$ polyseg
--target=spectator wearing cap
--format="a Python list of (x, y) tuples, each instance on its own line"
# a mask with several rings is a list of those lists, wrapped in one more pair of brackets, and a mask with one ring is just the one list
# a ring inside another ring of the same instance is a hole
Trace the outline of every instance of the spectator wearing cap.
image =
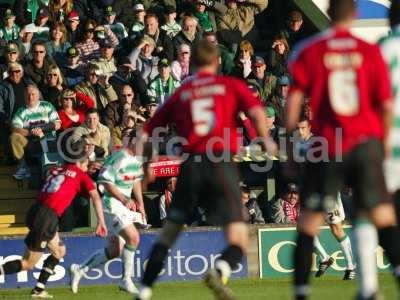
[(110, 84), (114, 87), (115, 90), (120, 91), (125, 85), (129, 85), (133, 88), (134, 87), (135, 92), (136, 102), (142, 105), (148, 102), (147, 90), (147, 86), (139, 71), (135, 70), (128, 57), (121, 57), (118, 62), (117, 71), (109, 80)]
[(50, 65), (54, 64), (54, 61), (49, 57), (48, 57), (45, 43), (41, 41), (35, 41), (32, 47), (32, 59), (28, 60), (25, 67), (25, 72), (27, 76), (29, 76), (36, 85), (40, 85), (44, 83), (45, 75), (46, 74)]
[(269, 134), (269, 135), (279, 146), (279, 140), (282, 135), (283, 137), (283, 131), (284, 133), (283, 127), (281, 127), (275, 123), (276, 117), (276, 113), (275, 109), (271, 106), (267, 106), (265, 109), (267, 123), (267, 127)]
[(240, 44), (238, 54), (235, 60), (235, 67), (232, 72), (232, 76), (233, 75), (240, 78), (245, 79), (249, 76), (252, 70), (253, 58), (254, 53), (254, 49), (251, 43), (247, 40), (243, 40)]
[(164, 15), (166, 20), (165, 24), (161, 26), (161, 29), (165, 30), (168, 36), (172, 39), (180, 32), (182, 28), (180, 24), (176, 21), (177, 14), (176, 12), (176, 8), (173, 6), (169, 5), (165, 7), (164, 11)]
[(152, 54), (156, 46), (154, 40), (150, 37), (144, 36), (137, 47), (133, 49), (129, 56), (130, 61), (134, 68), (139, 71), (142, 77), (145, 81), (148, 85), (158, 74), (158, 70), (157, 66), (160, 59)]
[(111, 140), (113, 147), (113, 149), (117, 150), (124, 146), (128, 144), (130, 138), (138, 128), (137, 123), (137, 112), (128, 109), (123, 112), (122, 120), (121, 124), (118, 125), (112, 128), (111, 133)]
[(89, 97), (81, 92), (77, 92), (71, 89), (67, 89), (62, 92), (60, 99), (60, 104), (61, 108), (58, 110), (58, 114), (61, 121), (61, 126), (60, 130), (62, 131), (72, 127), (78, 127), (84, 122), (85, 118), (85, 114), (87, 110), (94, 107), (94, 101)]
[(273, 107), (277, 115), (276, 118), (277, 124), (284, 126), (286, 100), (287, 102), (290, 86), (290, 81), (289, 76), (285, 75), (278, 78), (275, 92), (274, 94), (267, 103), (269, 105)]
[(289, 73), (287, 63), (290, 50), (288, 43), (286, 39), (283, 35), (278, 35), (273, 39), (272, 48), (267, 56), (267, 63), (271, 70), (274, 75), (278, 77), (283, 75)]
[(48, 67), (43, 82), (39, 87), (43, 97), (43, 99), (50, 103), (57, 109), (59, 109), (59, 99), (62, 93), (63, 89), (63, 84), (64, 80), (60, 70), (54, 63)]
[(56, 22), (51, 26), (50, 33), (50, 41), (46, 42), (46, 46), (47, 54), (60, 66), (66, 65), (66, 53), (67, 49), (71, 47), (71, 44), (65, 39), (67, 38), (66, 33), (66, 28), (64, 24), (60, 22)]
[(49, 1), (45, 0), (19, 0), (14, 2), (13, 10), (16, 14), (16, 21), (19, 25), (24, 26), (28, 24), (34, 23), (37, 18), (40, 9), (44, 8), (49, 5)]
[(245, 185), (241, 185), (241, 201), (244, 207), (244, 211), (245, 219), (250, 224), (265, 224), (265, 221), (263, 217), (262, 212), (257, 202), (257, 200), (253, 192)]
[(104, 117), (104, 124), (109, 128), (113, 128), (116, 126), (121, 125), (123, 119), (123, 115), (126, 110), (130, 110), (136, 112), (137, 108), (137, 104), (135, 102), (135, 95), (134, 91), (130, 85), (124, 85), (118, 94), (118, 100), (112, 102), (108, 104), (105, 110)]
[(8, 66), (10, 63), (14, 63), (19, 61), (20, 59), (20, 51), (17, 44), (14, 42), (10, 42), (6, 45), (5, 49), (4, 54), (0, 61), (0, 79), (4, 79), (9, 76), (8, 75)]
[(40, 41), (47, 42), (49, 38), (49, 31), (50, 29), (48, 24), (49, 18), (49, 12), (47, 7), (44, 7), (39, 10), (35, 23), (36, 27), (37, 27), (37, 31), (34, 35), (34, 40), (36, 41)]
[(109, 27), (107, 27), (100, 25), (95, 28), (95, 37), (99, 43), (102, 40), (108, 39), (113, 45), (115, 49), (119, 44), (119, 41), (117, 37), (111, 30)]
[(198, 43), (201, 39), (201, 34), (198, 30), (197, 28), (198, 26), (198, 22), (196, 18), (192, 16), (185, 16), (182, 20), (182, 30), (174, 37), (173, 41), (175, 49), (175, 53), (177, 53), (179, 45), (184, 44), (188, 44), (191, 48), (193, 51), (193, 46)]
[(161, 59), (158, 63), (158, 69), (159, 75), (150, 83), (148, 93), (149, 97), (154, 97), (159, 104), (163, 104), (174, 92), (180, 85), (180, 81), (174, 79), (171, 73), (171, 69), (169, 63), (167, 59)]
[(104, 40), (100, 40), (99, 45), (100, 44), (101, 55), (99, 58), (92, 61), (90, 62), (96, 64), (99, 68), (102, 74), (110, 78), (117, 70), (115, 63), (114, 54), (114, 46), (110, 40), (108, 39), (102, 39)]
[(255, 26), (255, 16), (263, 11), (267, 8), (268, 4), (268, 0), (226, 0), (226, 4), (228, 8), (225, 14), (217, 18), (217, 25), (219, 30), (230, 32), (235, 32), (239, 31), (240, 34), (243, 39), (247, 39), (254, 43), (259, 39), (259, 35)]
[(105, 13), (106, 11), (106, 7), (111, 6), (113, 6), (114, 2), (114, 0), (87, 0), (87, 13), (89, 18), (95, 20), (97, 24), (101, 24), (105, 21), (106, 17)]
[(86, 72), (85, 80), (80, 83), (76, 88), (76, 90), (83, 93), (88, 96), (94, 100), (95, 107), (98, 111), (102, 119), (103, 118), (105, 109), (108, 104), (109, 103), (118, 99), (117, 95), (114, 89), (108, 82), (108, 77), (103, 74), (97, 65), (93, 64), (88, 64)]
[(33, 35), (37, 30), (36, 26), (32, 23), (25, 26), (20, 32), (20, 39), (19, 43), (21, 44), (21, 59), (24, 58), (30, 54), (31, 49), (33, 37)]
[(2, 39), (8, 42), (17, 40), (19, 37), (20, 27), (16, 24), (15, 23), (15, 16), (11, 9), (7, 9), (4, 14), (3, 18), (4, 22), (4, 26), (0, 27), (0, 39)]
[(306, 37), (305, 34), (303, 26), (303, 16), (301, 12), (296, 10), (289, 12), (285, 28), (281, 30), (280, 34), (285, 37), (288, 42), (290, 48), (293, 49), (294, 47), (298, 42)]
[(24, 71), (22, 65), (16, 62), (12, 62), (8, 65), (7, 76), (5, 79), (0, 81), (0, 125), (1, 129), (2, 145), (5, 145), (5, 156), (8, 161), (12, 161), (12, 157), (8, 141), (10, 134), (10, 126), (14, 113), (25, 105), (26, 89), (27, 86), (34, 83), (28, 77), (24, 76)]
[(232, 73), (235, 66), (234, 59), (234, 54), (224, 45), (218, 42), (218, 39), (216, 33), (212, 32), (205, 32), (202, 37), (211, 43), (214, 44), (218, 46), (220, 52), (221, 62), (221, 73), (225, 75), (231, 74)]
[(256, 85), (260, 93), (260, 97), (264, 102), (269, 100), (273, 95), (276, 88), (277, 82), (277, 77), (271, 73), (266, 71), (267, 67), (265, 62), (263, 58), (257, 55), (253, 61), (252, 67), (252, 71), (248, 77), (246, 82)]
[(157, 110), (159, 106), (159, 105), (155, 98), (150, 98), (150, 99), (146, 106), (145, 117), (148, 118), (152, 118)]
[(67, 61), (66, 65), (62, 66), (62, 72), (64, 76), (66, 88), (75, 88), (75, 86), (79, 84), (83, 79), (84, 81), (84, 71), (85, 65), (81, 62), (79, 58), (79, 54), (78, 50), (74, 47), (71, 47), (67, 49), (66, 54)]
[(67, 27), (66, 25), (67, 31), (67, 40), (71, 45), (75, 45), (81, 38), (82, 33), (81, 30), (80, 23), (80, 19), (79, 15), (77, 11), (73, 10), (67, 16)]
[(158, 17), (154, 14), (146, 14), (144, 22), (145, 28), (143, 34), (148, 36), (152, 38), (156, 45), (153, 55), (160, 58), (166, 58), (171, 62), (174, 57), (174, 49), (172, 41), (168, 35), (165, 31), (159, 28), (159, 24)]
[(57, 0), (55, 1), (49, 1), (49, 11), (50, 19), (51, 23), (62, 22), (64, 22), (69, 14), (71, 13), (74, 7), (74, 0)]
[(79, 52), (81, 61), (84, 63), (86, 63), (93, 59), (98, 58), (100, 55), (100, 48), (99, 44), (95, 38), (95, 29), (97, 25), (95, 21), (93, 20), (88, 19), (84, 27), (84, 31), (82, 39), (79, 43), (76, 44), (76, 47)]
[(174, 79), (181, 82), (182, 81), (188, 76), (193, 74), (195, 72), (194, 71), (190, 63), (191, 53), (191, 49), (189, 45), (185, 44), (181, 44), (178, 49), (177, 58), (177, 60), (173, 61), (171, 65), (171, 73)]
[(144, 6), (142, 3), (138, 3), (133, 6), (134, 11), (134, 20), (130, 29), (130, 33), (129, 34), (130, 39), (133, 40), (137, 39), (141, 34), (145, 27), (144, 26), (144, 21), (146, 13)]
[(300, 203), (299, 192), (297, 185), (293, 183), (289, 183), (287, 186), (282, 198), (279, 198), (273, 202), (271, 206), (272, 210), (272, 214), (271, 217), (273, 222), (279, 224), (296, 224), (299, 216), (300, 207)]
[(202, 32), (217, 32), (216, 16), (222, 17), (227, 11), (227, 7), (219, 2), (212, 0), (196, 0), (194, 4), (194, 15), (198, 20), (198, 24)]
[(114, 11), (112, 6), (107, 6), (105, 10), (106, 24), (105, 22), (104, 27), (108, 28), (116, 35), (121, 45), (121, 41), (122, 41), (128, 37), (128, 34), (125, 27), (123, 23), (119, 22), (116, 22), (116, 12)]

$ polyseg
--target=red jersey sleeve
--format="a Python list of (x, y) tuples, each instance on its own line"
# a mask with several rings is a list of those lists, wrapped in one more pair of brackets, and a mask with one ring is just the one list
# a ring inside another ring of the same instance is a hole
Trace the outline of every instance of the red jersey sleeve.
[(300, 50), (299, 49), (299, 53), (295, 54), (290, 58), (289, 65), (289, 70), (292, 76), (293, 83), (291, 87), (292, 91), (298, 90), (304, 93), (304, 94), (308, 94), (310, 80), (308, 71), (306, 65), (307, 67), (305, 52)]
[(252, 93), (245, 83), (242, 81), (234, 79), (234, 83), (233, 81), (228, 87), (235, 87), (236, 89), (235, 93), (238, 97), (238, 105), (239, 111), (247, 112), (252, 108), (258, 106), (262, 106), (261, 102), (255, 97), (254, 97)]
[(370, 82), (374, 83), (373, 90), (374, 95), (374, 99), (377, 103), (381, 103), (392, 99), (392, 91), (391, 84), (389, 76), (389, 71), (382, 54), (380, 49), (378, 46), (374, 46), (374, 53), (375, 59), (371, 60), (373, 63), (373, 68), (374, 70), (369, 73), (374, 76), (373, 80)]
[(93, 181), (89, 176), (89, 175), (83, 172), (82, 171), (81, 178), (81, 192), (85, 192), (88, 194), (92, 191), (96, 189), (96, 187)]
[(181, 93), (176, 92), (158, 109), (153, 117), (146, 122), (143, 128), (144, 132), (145, 132), (150, 136), (155, 128), (160, 127), (166, 127), (169, 123), (173, 122), (173, 118), (174, 114), (172, 113), (173, 103), (177, 101), (179, 98), (179, 94)]
[(83, 93), (78, 91), (76, 91), (76, 97), (79, 102), (79, 105), (77, 109), (78, 110), (84, 113), (90, 108), (93, 108), (94, 106), (94, 100), (90, 97)]

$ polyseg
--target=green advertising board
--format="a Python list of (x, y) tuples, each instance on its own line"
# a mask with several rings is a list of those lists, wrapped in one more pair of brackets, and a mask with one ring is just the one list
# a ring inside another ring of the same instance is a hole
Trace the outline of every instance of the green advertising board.
[[(296, 245), (296, 236), (297, 232), (295, 227), (287, 227), (283, 228), (269, 228), (259, 229), (258, 233), (259, 237), (259, 254), (260, 278), (271, 278), (291, 276), (294, 271), (292, 260), (293, 252)], [(346, 268), (346, 262), (339, 244), (330, 232), (329, 227), (322, 227), (319, 239), (329, 255), (335, 259), (335, 261), (331, 268), (328, 269), (327, 274), (336, 275), (342, 275)], [(389, 271), (390, 266), (384, 255), (383, 249), (379, 246), (376, 251), (377, 265), (379, 272)], [(312, 271), (316, 273), (318, 260), (316, 253), (313, 256)], [(345, 226), (345, 231), (349, 233), (351, 226)]]

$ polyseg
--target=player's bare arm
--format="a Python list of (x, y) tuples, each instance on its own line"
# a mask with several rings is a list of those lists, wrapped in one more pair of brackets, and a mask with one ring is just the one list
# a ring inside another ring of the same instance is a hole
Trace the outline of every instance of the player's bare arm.
[(110, 195), (125, 205), (128, 205), (126, 204), (132, 200), (128, 198), (123, 195), (112, 183), (106, 182), (102, 184), (104, 187)]
[(107, 235), (107, 229), (105, 223), (104, 217), (102, 204), (100, 196), (97, 191), (98, 190), (93, 190), (89, 192), (89, 195), (93, 203), (96, 212), (97, 220), (96, 234), (102, 237), (108, 236)]
[(385, 157), (386, 157), (390, 156), (391, 150), (391, 146), (389, 141), (389, 137), (390, 131), (392, 127), (394, 115), (393, 110), (394, 112), (394, 102), (390, 99), (383, 102), (382, 108), (384, 127), (384, 132), (383, 141), (384, 151)]
[(142, 184), (140, 180), (136, 180), (134, 183), (132, 191), (132, 193), (134, 197), (134, 201), (136, 202), (136, 206), (144, 218), (146, 218), (146, 214), (145, 212), (143, 199), (142, 190)]

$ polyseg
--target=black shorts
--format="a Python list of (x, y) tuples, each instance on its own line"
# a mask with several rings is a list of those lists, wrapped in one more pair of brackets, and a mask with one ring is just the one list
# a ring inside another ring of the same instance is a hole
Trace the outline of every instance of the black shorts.
[(175, 223), (182, 224), (186, 222), (193, 214), (196, 207), (201, 206), (206, 212), (207, 218), (211, 218), (213, 223), (220, 225), (225, 225), (234, 222), (240, 222), (244, 221), (243, 208), (241, 201), (241, 194), (239, 186), (239, 175), (236, 164), (232, 162), (212, 162), (204, 155), (192, 155), (186, 161), (182, 163), (173, 200), (168, 218)]
[(25, 243), (28, 248), (33, 251), (38, 251), (42, 252), (47, 247), (47, 243), (53, 239), (56, 234), (58, 230), (58, 218), (53, 210), (39, 203), (34, 203), (31, 207), (28, 212), (26, 220), (26, 224), (29, 229), (29, 233), (27, 235), (25, 239)]
[(338, 191), (342, 190), (343, 186), (350, 186), (353, 190), (353, 213), (362, 210), (369, 211), (381, 202), (391, 202), (386, 186), (383, 171), (383, 149), (381, 143), (375, 139), (371, 139), (364, 143), (360, 144), (343, 157), (342, 163), (333, 161), (316, 163), (306, 163), (305, 172), (302, 179), (301, 196), (301, 203), (302, 207), (314, 211), (323, 211), (330, 208), (333, 204), (331, 200), (336, 199)]

